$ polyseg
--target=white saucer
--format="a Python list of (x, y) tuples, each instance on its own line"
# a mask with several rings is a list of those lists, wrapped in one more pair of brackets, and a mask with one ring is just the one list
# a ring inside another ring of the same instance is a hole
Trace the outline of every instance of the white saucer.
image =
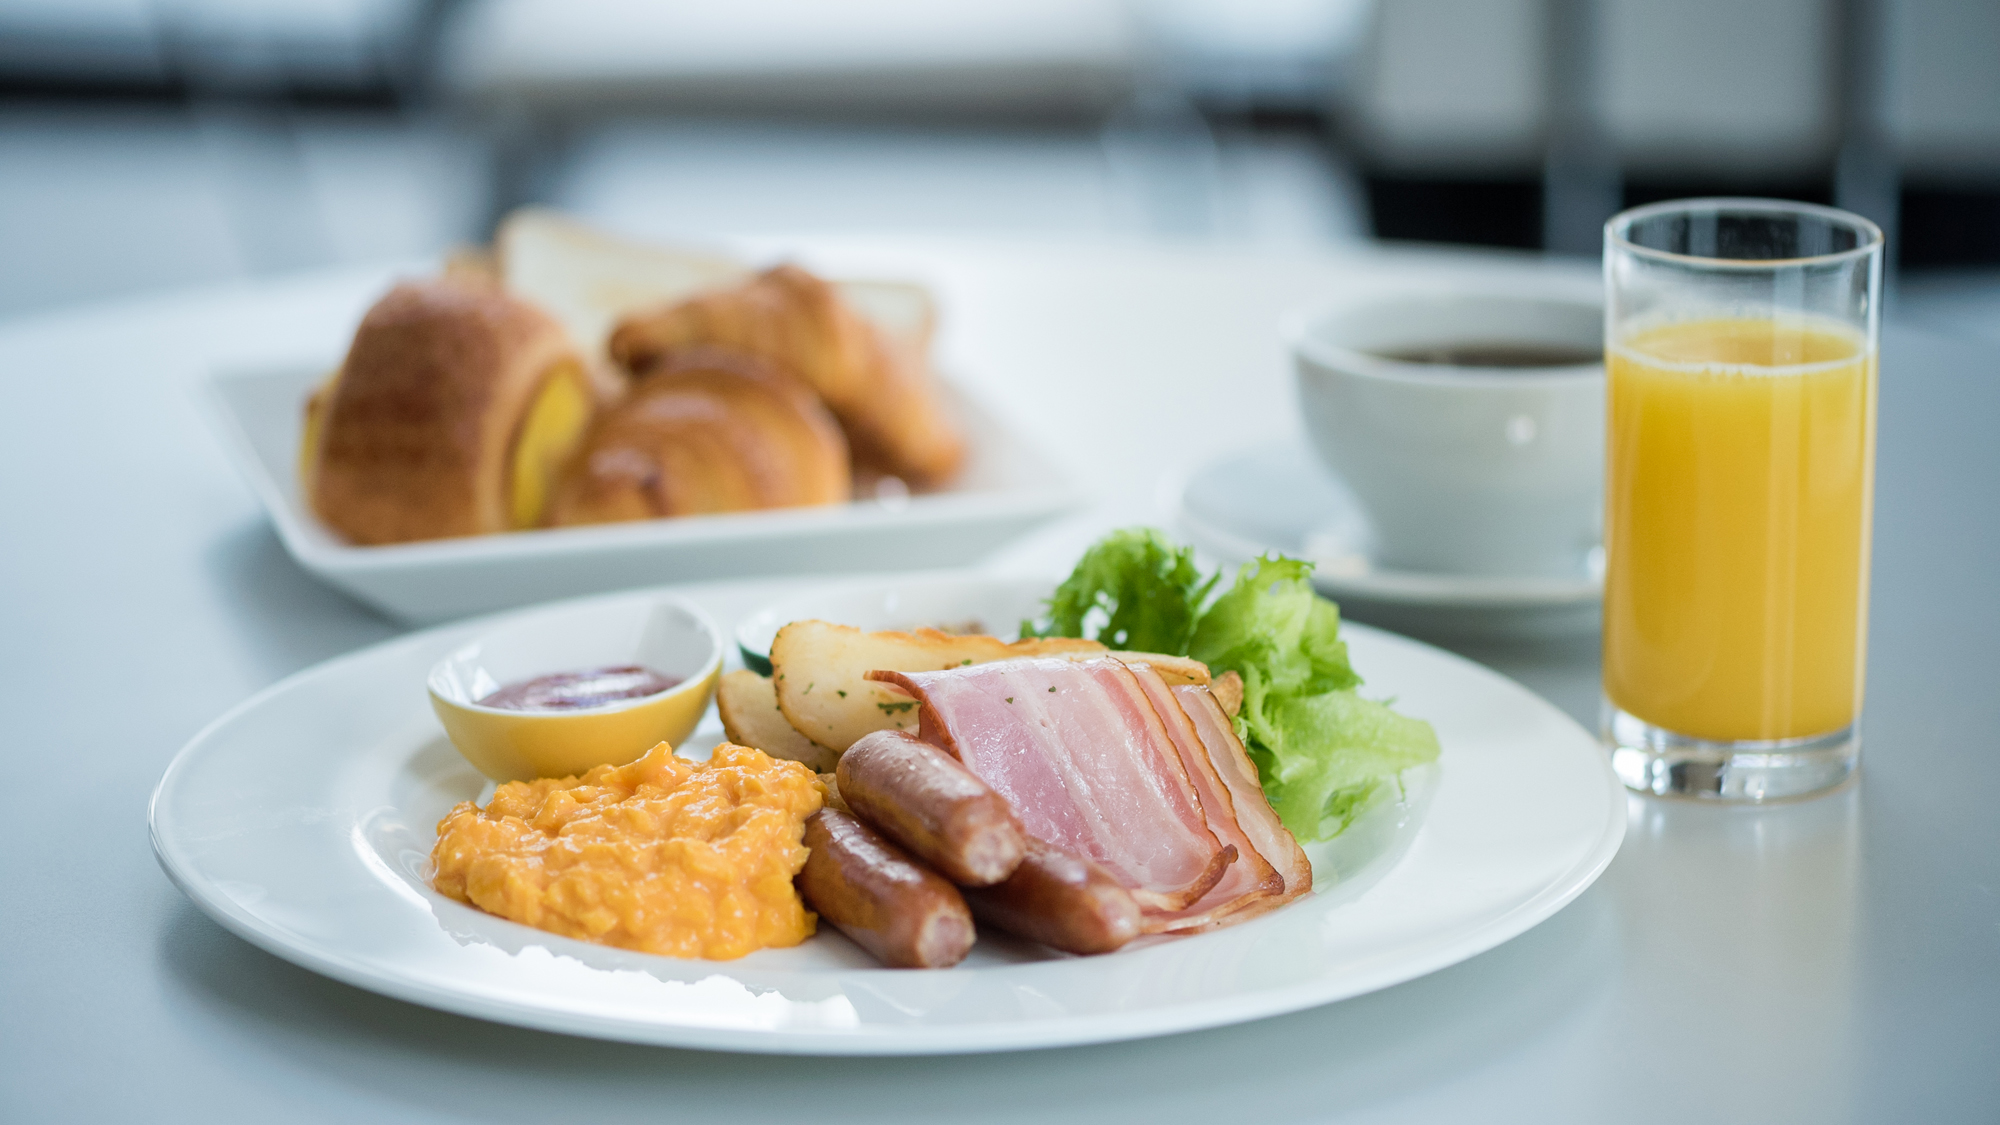
[(1475, 636), (1569, 637), (1594, 631), (1601, 620), (1602, 566), (1572, 576), (1516, 577), (1405, 571), (1380, 567), (1373, 560), (1372, 532), (1354, 499), (1303, 444), (1290, 442), (1217, 456), (1168, 484), (1167, 500), (1181, 532), (1206, 552), (1233, 562), (1277, 552), (1315, 562), (1314, 585), (1356, 618), (1404, 631)]

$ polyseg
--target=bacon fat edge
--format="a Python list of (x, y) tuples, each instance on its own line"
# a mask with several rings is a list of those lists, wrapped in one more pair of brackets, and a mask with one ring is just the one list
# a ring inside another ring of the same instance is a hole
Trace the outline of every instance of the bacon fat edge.
[(1237, 825), (1252, 849), (1271, 864), (1282, 886), (1275, 894), (1220, 902), (1217, 894), (1208, 895), (1188, 916), (1169, 928), (1173, 932), (1199, 932), (1247, 920), (1288, 903), (1312, 890), (1313, 876), (1310, 861), (1270, 804), (1260, 782), (1256, 768), (1219, 703), (1207, 690), (1197, 687), (1177, 687), (1172, 690), (1201, 739), (1211, 766), (1231, 797), (1231, 808)]
[(1149, 668), (1139, 664), (1131, 669), (1161, 719), (1176, 753), (1197, 792), (1209, 824), (1220, 840), (1236, 849), (1239, 859), (1206, 895), (1181, 910), (1149, 912), (1142, 923), (1146, 932), (1165, 932), (1195, 928), (1266, 898), (1279, 895), (1286, 889), (1286, 881), (1246, 833), (1236, 813), (1234, 796), (1212, 761), (1212, 753), (1178, 696)]

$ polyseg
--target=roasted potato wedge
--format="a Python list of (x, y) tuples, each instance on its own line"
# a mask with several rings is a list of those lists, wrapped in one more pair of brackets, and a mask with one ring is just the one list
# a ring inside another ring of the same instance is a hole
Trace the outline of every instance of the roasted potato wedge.
[[(1105, 653), (1129, 664), (1143, 664), (1152, 668), (1168, 686), (1191, 684), (1208, 686), (1212, 684), (1210, 669), (1204, 663), (1189, 658), (1163, 654), (1116, 650)], [(1069, 659), (1086, 659), (1090, 654), (1066, 654)]]
[[(864, 679), (868, 671), (927, 671), (1022, 657), (1088, 659), (1108, 652), (1098, 642), (1068, 638), (1027, 639), (1010, 643), (985, 635), (954, 635), (927, 628), (906, 632), (865, 632), (850, 626), (810, 620), (791, 623), (780, 630), (770, 649), (778, 707), (796, 730), (832, 751), (840, 752), (866, 734), (882, 729), (917, 730), (916, 703), (889, 686)], [(1169, 684), (1209, 682), (1208, 668), (1195, 660), (1154, 654), (1120, 653), (1119, 658), (1150, 664)]]
[(1079, 651), (1103, 653), (1103, 645), (1075, 639), (1026, 640), (1010, 644), (985, 635), (954, 635), (927, 628), (906, 632), (865, 633), (855, 627), (808, 619), (786, 625), (775, 637), (770, 652), (778, 706), (794, 728), (823, 746), (840, 752), (864, 735), (882, 729), (916, 730), (916, 704), (891, 688), (863, 678), (871, 670), (926, 671), (1023, 656), (1059, 655)]
[(1240, 674), (1233, 669), (1214, 679), (1210, 685), (1211, 693), (1227, 715), (1233, 718), (1240, 713), (1244, 695), (1244, 685)]
[(822, 792), (824, 805), (852, 815), (852, 811), (839, 792), (837, 774), (830, 772), (817, 774), (817, 781)]
[(801, 762), (818, 773), (831, 774), (837, 762), (837, 754), (799, 733), (780, 711), (772, 681), (752, 671), (738, 670), (724, 675), (719, 682), (716, 696), (717, 708), (727, 736), (731, 742), (756, 748), (773, 757)]

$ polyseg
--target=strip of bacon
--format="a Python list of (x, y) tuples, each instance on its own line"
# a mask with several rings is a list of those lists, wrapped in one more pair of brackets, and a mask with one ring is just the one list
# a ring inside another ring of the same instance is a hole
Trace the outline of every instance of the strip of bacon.
[(1271, 896), (1248, 898), (1214, 907), (1215, 893), (1205, 897), (1182, 923), (1171, 928), (1171, 932), (1197, 932), (1243, 921), (1282, 906), (1312, 890), (1313, 874), (1308, 858), (1271, 806), (1263, 790), (1254, 765), (1217, 700), (1203, 687), (1188, 685), (1171, 689), (1207, 750), (1207, 758), (1231, 796), (1235, 821), (1254, 852), (1269, 862), (1282, 880), (1282, 890)]
[(895, 684), (920, 702), (920, 737), (950, 752), (1011, 804), (1028, 835), (1092, 859), (1110, 871), (1148, 912), (1176, 912), (1195, 904), (1221, 880), (1240, 850), (1217, 837), (1160, 714), (1133, 669), (1115, 660), (1018, 659), (932, 672), (869, 672), (869, 679)]
[[(1170, 687), (1146, 664), (1129, 665), (1164, 726), (1202, 804), (1208, 825), (1222, 842), (1235, 847), (1239, 858), (1212, 889), (1195, 903), (1179, 910), (1145, 911), (1141, 927), (1146, 933), (1179, 932), (1204, 926), (1284, 892), (1288, 883), (1238, 821), (1236, 796), (1212, 760), (1216, 755), (1190, 715), (1198, 700), (1216, 706), (1207, 689), (1191, 685), (1191, 694)], [(1260, 787), (1253, 800), (1264, 804)]]

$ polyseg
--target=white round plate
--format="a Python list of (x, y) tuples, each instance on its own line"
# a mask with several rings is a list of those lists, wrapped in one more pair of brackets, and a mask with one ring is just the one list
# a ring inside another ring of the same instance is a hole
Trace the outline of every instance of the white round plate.
[(1592, 571), (1569, 577), (1508, 577), (1403, 571), (1383, 568), (1372, 561), (1372, 532), (1354, 499), (1303, 444), (1283, 443), (1214, 457), (1168, 483), (1166, 500), (1181, 530), (1204, 550), (1229, 561), (1242, 561), (1272, 552), (1315, 562), (1314, 586), (1346, 608), (1366, 606), (1368, 618), (1393, 627), (1458, 634), (1564, 636), (1587, 633), (1598, 626), (1603, 586), (1601, 573)]
[[(940, 971), (885, 970), (830, 928), (793, 950), (766, 950), (734, 962), (683, 961), (598, 947), (519, 926), (438, 896), (425, 882), (435, 823), (455, 802), (479, 795), (485, 783), (450, 746), (425, 705), (424, 676), (433, 663), (499, 618), (410, 635), (303, 671), (252, 698), (197, 735), (167, 769), (151, 801), (152, 843), (167, 874), (210, 916), (245, 939), (306, 968), (406, 1001), (521, 1026), (616, 1040), (722, 1050), (810, 1054), (934, 1054), (1017, 1049), (1136, 1038), (1239, 1022), (1351, 997), (1423, 975), (1490, 949), (1547, 918), (1587, 887), (1613, 857), (1625, 829), (1625, 796), (1592, 737), (1552, 706), (1492, 671), (1412, 641), (1354, 625), (1344, 631), (1369, 688), (1435, 724), (1444, 748), (1439, 765), (1408, 773), (1401, 801), (1383, 801), (1331, 845), (1313, 849), (1317, 893), (1255, 921), (1197, 937), (1151, 939), (1109, 956), (1070, 958), (1000, 936), (985, 936), (964, 965)], [(730, 630), (743, 607), (710, 589), (683, 593)], [(666, 589), (567, 603), (578, 610), (615, 601), (641, 607)], [(995, 580), (966, 575), (969, 597)]]

